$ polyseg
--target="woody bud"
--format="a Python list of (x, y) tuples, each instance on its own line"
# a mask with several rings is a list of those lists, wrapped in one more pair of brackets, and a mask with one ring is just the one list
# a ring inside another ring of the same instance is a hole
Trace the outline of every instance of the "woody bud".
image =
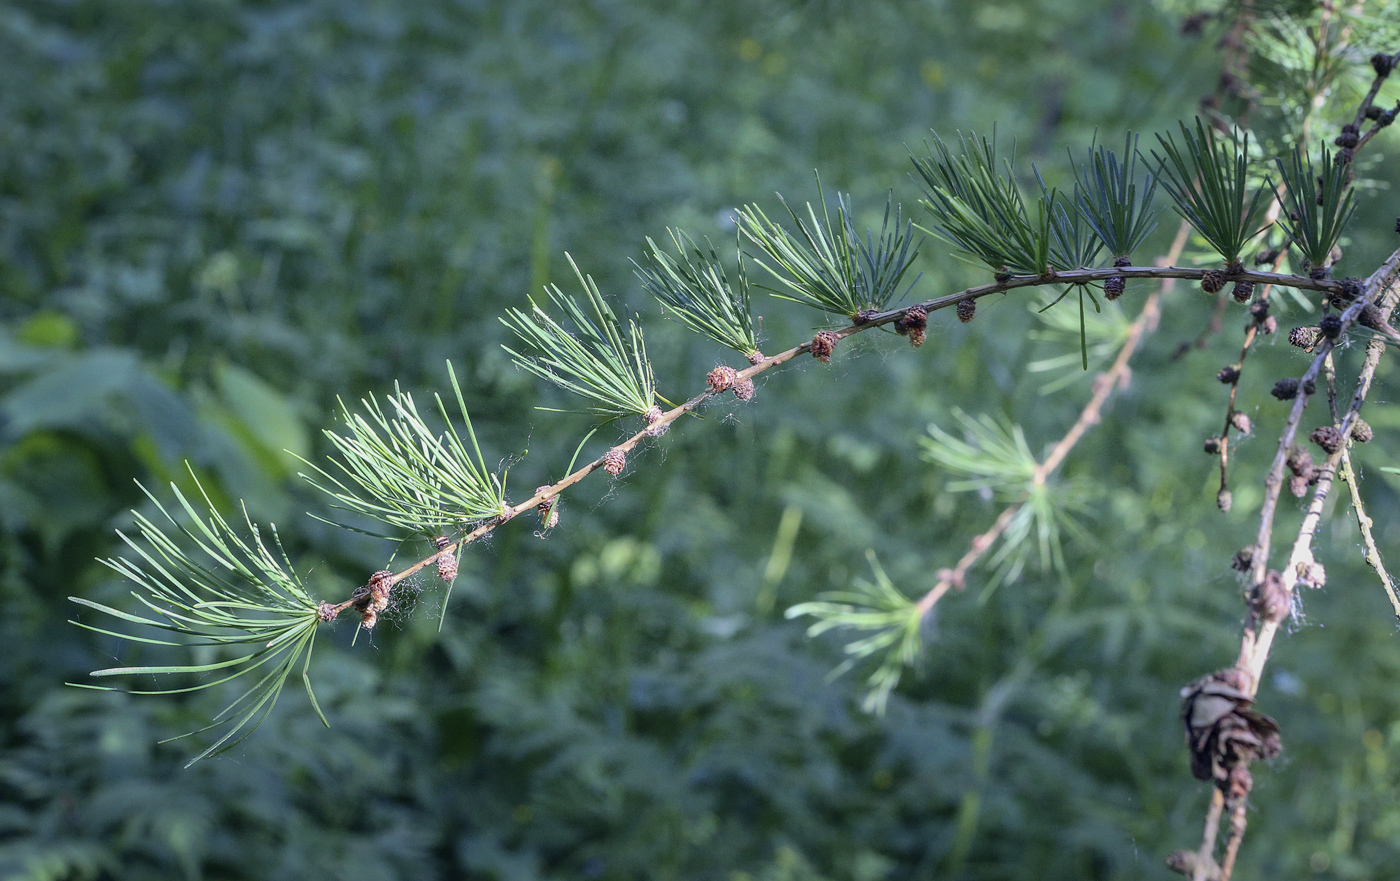
[(823, 363), (827, 363), (840, 339), (839, 335), (833, 331), (820, 331), (814, 337), (810, 344), (810, 351), (813, 357)]

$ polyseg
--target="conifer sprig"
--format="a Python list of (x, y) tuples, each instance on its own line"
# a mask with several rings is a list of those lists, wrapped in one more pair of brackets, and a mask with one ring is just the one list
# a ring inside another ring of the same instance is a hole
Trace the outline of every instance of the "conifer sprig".
[(1249, 134), (1237, 131), (1225, 138), (1218, 137), (1215, 131), (1197, 118), (1194, 131), (1180, 122), (1182, 142), (1179, 146), (1171, 133), (1156, 136), (1164, 154), (1153, 151), (1162, 184), (1174, 200), (1177, 210), (1221, 257), (1226, 266), (1238, 266), (1244, 246), (1268, 225), (1260, 225), (1265, 187), (1256, 187), (1251, 194), (1249, 179)]
[(788, 619), (807, 615), (815, 619), (806, 632), (810, 639), (832, 630), (850, 630), (869, 634), (847, 644), (843, 650), (849, 657), (832, 673), (833, 677), (840, 675), (866, 659), (881, 655), (878, 664), (867, 680), (868, 690), (862, 704), (867, 712), (883, 713), (890, 693), (897, 685), (905, 668), (914, 664), (921, 652), (924, 617), (921, 609), (895, 586), (883, 569), (872, 550), (866, 551), (875, 580), (856, 578), (851, 590), (822, 593), (817, 599), (790, 607), (785, 614)]
[(807, 219), (803, 219), (779, 196), (799, 234), (795, 235), (771, 219), (755, 204), (739, 209), (737, 221), (739, 232), (767, 256), (754, 259), (783, 286), (767, 289), (776, 296), (853, 319), (864, 312), (885, 310), (917, 255), (912, 222), (904, 222), (901, 209), (889, 196), (879, 235), (874, 237), (869, 230), (863, 240), (855, 228), (848, 196), (836, 194), (836, 215), (834, 219), (818, 178), (818, 197), (823, 211), (819, 217), (811, 203), (807, 204)]
[(401, 531), (421, 533), (430, 538), (505, 513), (504, 480), (489, 471), (481, 453), (455, 372), (449, 361), (448, 371), (467, 442), (454, 426), (441, 396), (434, 396), (445, 431), (433, 428), (421, 417), (411, 394), (397, 390), (388, 397), (389, 414), (374, 397), (361, 401), (366, 415), (354, 412), (342, 401), (340, 407), (346, 433), (324, 432), (338, 452), (333, 473), (307, 462), (314, 472), (300, 475), (335, 500), (335, 507), (364, 515)]
[(679, 260), (647, 237), (647, 267), (633, 261), (637, 274), (649, 292), (691, 329), (746, 356), (754, 355), (758, 349), (750, 308), (749, 284), (741, 252), (739, 256), (737, 284), (731, 285), (715, 250), (707, 239), (703, 251), (683, 230), (668, 230), (679, 256)]
[(640, 328), (630, 320), (626, 336), (621, 332), (619, 320), (602, 297), (591, 277), (585, 276), (569, 256), (569, 262), (586, 293), (593, 317), (589, 317), (574, 299), (564, 294), (556, 285), (548, 289), (550, 301), (575, 329), (571, 332), (536, 303), (529, 312), (512, 308), (500, 320), (534, 351), (531, 355), (502, 346), (521, 367), (594, 403), (589, 411), (612, 417), (648, 414), (655, 405), (655, 382)]
[(944, 488), (954, 492), (991, 490), (999, 500), (1022, 504), (1003, 534), (1001, 548), (988, 561), (996, 571), (986, 590), (1017, 579), (1028, 561), (1032, 547), (1037, 549), (1041, 567), (1064, 571), (1063, 540), (1065, 532), (1078, 539), (1088, 539), (1085, 532), (1072, 515), (1082, 507), (1081, 494), (1072, 486), (1060, 485), (1053, 487), (1044, 479), (1036, 479), (1041, 465), (1030, 449), (1019, 426), (998, 423), (985, 415), (974, 418), (959, 410), (953, 412), (967, 439), (956, 437), (935, 424), (929, 426), (929, 435), (921, 440), (926, 458), (961, 477), (948, 482)]
[(1286, 209), (1281, 215), (1279, 221), (1301, 253), (1309, 269), (1324, 273), (1329, 264), (1332, 252), (1355, 211), (1354, 190), (1347, 184), (1348, 167), (1333, 162), (1331, 152), (1324, 146), (1321, 151), (1321, 171), (1315, 167), (1310, 156), (1300, 149), (1295, 149), (1286, 157), (1275, 158), (1284, 189), (1276, 194)]
[(1024, 196), (1010, 173), (1011, 159), (1007, 159), (1007, 176), (998, 173), (995, 134), (991, 138), (959, 135), (956, 152), (934, 132), (927, 157), (912, 159), (924, 184), (926, 198), (920, 202), (933, 219), (933, 226), (926, 231), (979, 260), (995, 271), (1043, 276), (1050, 267), (1052, 213), (1042, 207), (1034, 221), (1030, 218)]
[(1101, 145), (1091, 147), (1087, 162), (1076, 167), (1076, 205), (1110, 255), (1116, 258), (1126, 258), (1139, 247), (1156, 227), (1158, 210), (1151, 205), (1157, 185), (1156, 177), (1148, 173), (1140, 199), (1137, 167), (1137, 136), (1130, 134), (1126, 136), (1123, 158)]
[(1050, 232), (1048, 265), (1058, 270), (1070, 270), (1092, 266), (1103, 245), (1091, 226), (1086, 220), (1078, 204), (1080, 196), (1077, 190), (1071, 198), (1056, 190), (1047, 188), (1037, 169), (1035, 173), (1041, 188), (1040, 213), (1050, 219)]
[[(149, 690), (77, 684), (81, 687), (149, 694), (185, 693), (213, 687), (258, 672), (260, 677), (216, 716), (213, 724), (179, 737), (222, 727), (227, 729), (188, 764), (233, 748), (256, 729), (270, 711), (297, 665), (312, 705), (324, 724), (328, 724), (318, 705), (307, 673), (320, 616), (318, 603), (312, 600), (283, 551), (274, 526), (269, 528), (271, 545), (243, 510), (247, 536), (242, 535), (217, 510), (191, 470), (207, 513), (200, 512), (173, 483), (171, 488), (187, 519), (178, 521), (146, 488), (141, 488), (167, 522), (166, 526), (134, 511), (140, 539), (118, 532), (133, 554), (101, 562), (137, 586), (131, 593), (150, 614), (133, 614), (75, 596), (69, 600), (136, 627), (129, 630), (112, 630), (74, 621), (81, 628), (132, 642), (154, 646), (230, 648), (244, 653), (201, 664), (130, 666), (94, 670), (93, 677), (163, 675), (187, 679), (213, 673), (213, 679)], [(142, 634), (145, 627), (180, 635), (182, 639), (164, 639)]]

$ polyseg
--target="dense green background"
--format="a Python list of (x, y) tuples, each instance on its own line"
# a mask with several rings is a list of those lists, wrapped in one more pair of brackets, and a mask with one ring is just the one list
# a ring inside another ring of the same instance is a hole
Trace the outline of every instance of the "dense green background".
[[(1128, 388), (1066, 465), (1064, 480), (1088, 487), (1087, 541), (1069, 546), (1070, 578), (1034, 571), (987, 597), (975, 583), (940, 606), (924, 662), (877, 719), (860, 712), (861, 676), (826, 682), (840, 643), (806, 640), (782, 610), (863, 575), (872, 548), (903, 590), (917, 595), (1000, 510), (991, 500), (948, 493), (917, 442), (931, 420), (952, 430), (951, 408), (1016, 417), (1037, 450), (1064, 432), (1089, 388), (1085, 378), (1046, 398), (1028, 363), (1074, 349), (1037, 336), (1025, 295), (986, 304), (967, 328), (938, 312), (923, 350), (877, 333), (845, 346), (834, 361), (769, 375), (750, 406), (713, 407), (635, 458), (620, 482), (593, 478), (565, 500), (562, 525), (543, 540), (519, 522), (468, 554), (440, 634), (441, 588), (432, 582), (368, 643), (338, 624), (312, 665), (330, 731), (292, 691), (265, 726), (232, 754), (180, 771), (190, 742), (155, 743), (206, 722), (227, 693), (148, 699), (64, 688), (91, 669), (148, 655), (68, 626), (70, 594), (121, 604), (125, 589), (99, 564), (141, 500), (132, 478), (160, 487), (190, 462), (223, 503), (244, 498), (256, 519), (277, 521), (298, 565), (325, 598), (341, 599), (395, 549), (303, 516), (324, 511), (282, 450), (321, 453), (336, 396), (442, 388), (453, 358), (490, 461), (509, 460), (514, 497), (560, 474), (588, 421), (534, 409), (563, 401), (509, 364), (497, 315), (549, 281), (570, 287), (565, 250), (614, 298), (643, 313), (663, 394), (691, 395), (724, 353), (661, 319), (630, 273), (644, 238), (676, 225), (724, 242), (733, 205), (815, 198), (813, 168), (875, 221), (887, 190), (913, 208), (907, 151), (928, 133), (998, 127), (1055, 177), (1066, 148), (1188, 118), (1220, 69), (1213, 41), (1178, 37), (1174, 18), (1137, 2), (924, 3), (770, 2), (70, 2), (0, 7), (0, 643), (0, 876), (24, 878), (384, 878), (1007, 879), (1166, 878), (1165, 853), (1197, 842), (1207, 789), (1190, 779), (1176, 716), (1179, 686), (1234, 659), (1242, 604), (1229, 556), (1251, 539), (1261, 470), (1284, 410), (1265, 390), (1304, 361), (1274, 339), (1251, 364), (1240, 394), (1260, 433), (1241, 447), (1233, 512), (1214, 510), (1214, 463), (1198, 453), (1225, 406), (1214, 372), (1238, 351), (1240, 312), (1202, 353), (1169, 357), (1208, 320), (1210, 301), (1190, 289), (1174, 294)], [(1331, 580), (1277, 648), (1260, 700), (1284, 728), (1285, 757), (1259, 771), (1242, 867), (1246, 877), (1386, 878), (1400, 859), (1396, 628), (1341, 505), (1319, 539)], [(1379, 471), (1400, 421), (1376, 409), (1377, 442), (1358, 453), (1384, 544), (1400, 539), (1395, 488)], [(1370, 195), (1343, 272), (1365, 273), (1390, 248), (1390, 207)], [(770, 351), (809, 335), (816, 314), (765, 297), (756, 307)], [(983, 275), (927, 245), (916, 291), (945, 293)], [(801, 518), (790, 562), (773, 545), (782, 518)]]

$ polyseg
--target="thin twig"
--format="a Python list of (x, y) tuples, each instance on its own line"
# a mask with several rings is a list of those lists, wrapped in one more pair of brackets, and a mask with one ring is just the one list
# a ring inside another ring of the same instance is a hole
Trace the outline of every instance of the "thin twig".
[[(831, 331), (840, 339), (898, 321), (916, 306), (928, 312), (954, 307), (961, 301), (972, 300), (1020, 288), (1055, 284), (1068, 285), (1101, 282), (1110, 277), (1200, 280), (1208, 269), (1153, 265), (1070, 270), (1040, 275), (1016, 275), (899, 309), (876, 313), (861, 325), (851, 325)], [(432, 554), (392, 576), (390, 584), (395, 585), (436, 561), (441, 554), (454, 552), (495, 530), (498, 526), (558, 495), (604, 465), (604, 457), (599, 457), (557, 482), (542, 489), (525, 501), (509, 507), (505, 514), (482, 523), (455, 541), (444, 545)], [(1285, 286), (1337, 295), (1342, 292), (1342, 284), (1331, 280), (1240, 269), (1226, 274), (1228, 279)], [(672, 423), (717, 395), (714, 391), (704, 391), (665, 413), (645, 428), (612, 448), (626, 454), (646, 440), (663, 434)], [(811, 350), (812, 342), (808, 341), (737, 372), (738, 381), (748, 380), (765, 371), (778, 367)], [(333, 608), (345, 609), (348, 602)]]
[[(1228, 499), (1228, 468), (1231, 430), (1234, 426), (1235, 405), (1239, 384), (1245, 362), (1260, 331), (1261, 325), (1260, 320), (1252, 320), (1246, 329), (1239, 357), (1233, 367), (1233, 377), (1230, 382), (1223, 428), (1219, 438), (1219, 461), (1220, 483), (1216, 501), (1223, 507), (1227, 507), (1223, 500)], [(1276, 220), (1281, 209), (1281, 202), (1275, 197), (1271, 202), (1265, 217), (1266, 225), (1272, 224)], [(1258, 300), (1268, 305), (1271, 286), (1265, 284), (1259, 293)], [(1273, 269), (1277, 270), (1285, 257), (1286, 249), (1280, 249), (1273, 260)], [(1220, 302), (1224, 302), (1223, 295)]]
[(1378, 575), (1397, 620), (1400, 621), (1400, 594), (1393, 579), (1386, 568), (1378, 548), (1372, 531), (1373, 521), (1365, 511), (1348, 451), (1344, 452), (1339, 473), (1349, 492), (1358, 525), (1362, 535), (1365, 549), (1364, 560)]
[[(1160, 298), (1174, 287), (1174, 279), (1166, 278), (1156, 291), (1147, 297), (1140, 313), (1129, 328), (1128, 334), (1109, 370), (1095, 378), (1093, 393), (1069, 431), (1056, 443), (1047, 456), (1033, 471), (1032, 482), (1040, 486), (1055, 472), (1068, 454), (1092, 425), (1099, 421), (1103, 406), (1115, 389), (1125, 387), (1130, 374), (1129, 361), (1146, 335), (1155, 329), (1160, 316)], [(968, 549), (953, 568), (938, 570), (937, 580), (916, 605), (920, 615), (926, 615), (949, 589), (965, 587), (967, 572), (990, 548), (1006, 529), (1025, 502), (1017, 502), (1006, 507), (988, 529), (971, 540)], [(1189, 237), (1190, 225), (1184, 222), (1180, 226), (1167, 255), (1162, 262), (1170, 263), (1178, 259)]]
[[(1312, 574), (1314, 562), (1310, 544), (1318, 524), (1339, 463), (1346, 449), (1345, 439), (1367, 395), (1386, 343), (1378, 338), (1369, 342), (1355, 392), (1340, 426), (1343, 442), (1317, 472), (1317, 484), (1282, 575), (1285, 591), (1291, 596), (1303, 574)], [(1287, 455), (1294, 441), (1309, 395), (1306, 390), (1315, 381), (1335, 345), (1333, 340), (1323, 338), (1311, 364), (1300, 381), (1299, 392), (1285, 424), (1273, 464), (1265, 480), (1265, 494), (1260, 516), (1260, 529), (1253, 549), (1251, 579), (1256, 591), (1265, 580), (1274, 520), (1282, 484)], [(1342, 334), (1350, 328), (1367, 305), (1374, 301), (1386, 322), (1400, 297), (1400, 250), (1396, 250), (1366, 281), (1362, 294), (1341, 313)], [(1247, 672), (1246, 691), (1251, 698), (1256, 695), (1279, 621), (1260, 618), (1256, 608), (1249, 606), (1236, 667)], [(1215, 786), (1205, 825), (1197, 868), (1192, 878), (1201, 881), (1213, 853), (1220, 817), (1217, 801), (1223, 802), (1223, 793)], [(1221, 881), (1228, 881), (1229, 873), (1222, 870)]]

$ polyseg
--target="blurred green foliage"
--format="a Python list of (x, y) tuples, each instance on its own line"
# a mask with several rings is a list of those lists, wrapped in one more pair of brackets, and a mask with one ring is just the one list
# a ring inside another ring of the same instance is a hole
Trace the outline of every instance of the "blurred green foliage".
[[(908, 676), (881, 719), (860, 712), (861, 675), (827, 683), (840, 643), (806, 641), (782, 609), (865, 577), (871, 548), (896, 586), (915, 597), (1000, 510), (991, 498), (953, 492), (917, 451), (930, 421), (955, 432), (954, 409), (1016, 419), (1037, 451), (1071, 423), (1088, 378), (1044, 398), (1032, 366), (1073, 352), (1018, 302), (988, 303), (966, 328), (939, 313), (921, 351), (884, 337), (845, 345), (833, 363), (766, 378), (754, 404), (688, 421), (631, 464), (620, 486), (592, 480), (564, 500), (562, 523), (543, 540), (519, 523), (467, 554), (440, 633), (433, 582), (367, 643), (338, 626), (312, 665), (329, 732), (296, 694), (237, 752), (181, 772), (188, 746), (155, 742), (204, 724), (226, 694), (144, 699), (63, 688), (95, 668), (154, 656), (67, 626), (69, 594), (121, 605), (127, 589), (99, 564), (144, 501), (132, 480), (181, 482), (185, 459), (221, 505), (245, 498), (256, 520), (274, 520), (310, 589), (339, 600), (397, 549), (300, 515), (326, 504), (293, 479), (293, 453), (323, 454), (336, 396), (442, 389), (453, 358), (488, 462), (511, 463), (517, 489), (557, 478), (589, 424), (584, 416), (537, 412), (563, 399), (509, 364), (497, 315), (568, 275), (566, 249), (614, 302), (643, 313), (662, 395), (693, 394), (723, 353), (659, 317), (630, 271), (647, 237), (674, 226), (725, 241), (735, 205), (814, 201), (813, 168), (873, 226), (889, 189), (908, 207), (918, 199), (907, 154), (929, 131), (1001, 129), (1064, 187), (1063, 151), (1188, 119), (1220, 70), (1212, 40), (1177, 37), (1174, 17), (1140, 3), (587, 2), (17, 2), (0, 7), (0, 634), (0, 876), (22, 878), (1111, 879), (1165, 878), (1164, 853), (1197, 840), (1207, 791), (1190, 780), (1176, 715), (1179, 686), (1234, 659), (1241, 603), (1229, 556), (1251, 540), (1261, 472), (1285, 409), (1266, 390), (1302, 363), (1286, 345), (1256, 353), (1241, 390), (1260, 436), (1240, 444), (1233, 512), (1214, 510), (1214, 462), (1196, 453), (1224, 410), (1214, 371), (1236, 356), (1235, 312), (1207, 349), (1173, 361), (1172, 349), (1207, 323), (1211, 304), (1194, 290), (1178, 290), (1126, 390), (1067, 464), (1063, 479), (1094, 488), (1080, 521), (1094, 539), (1067, 545), (1064, 575), (1034, 568), (988, 597), (973, 589), (941, 603), (919, 676)], [(1243, 863), (1260, 877), (1385, 878), (1400, 856), (1399, 642), (1341, 503), (1320, 537), (1330, 581), (1276, 651), (1260, 706), (1282, 723), (1286, 757), (1258, 774)], [(1384, 545), (1400, 540), (1395, 484), (1379, 474), (1400, 419), (1380, 406), (1366, 413), (1379, 439), (1357, 454)], [(1386, 208), (1363, 196), (1343, 272), (1362, 273), (1391, 248)], [(763, 298), (760, 343), (780, 349), (810, 333), (811, 311)], [(927, 247), (917, 291), (952, 291), (980, 275)]]

